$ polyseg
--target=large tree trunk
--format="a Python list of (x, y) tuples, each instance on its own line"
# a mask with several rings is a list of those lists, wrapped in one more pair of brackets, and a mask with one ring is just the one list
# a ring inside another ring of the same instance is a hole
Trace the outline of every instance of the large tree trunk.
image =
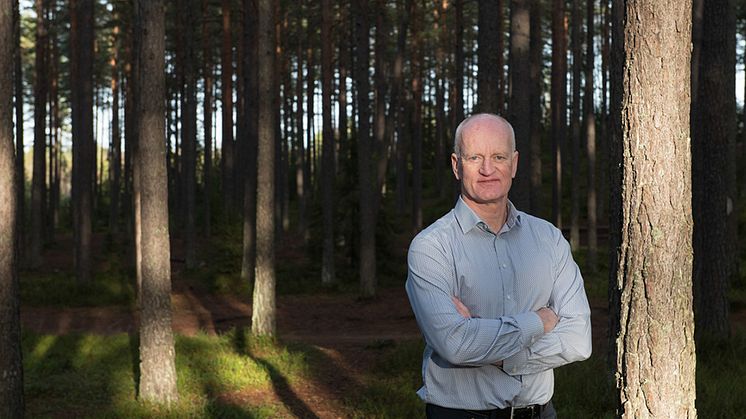
[(357, 44), (355, 70), (355, 80), (357, 88), (358, 118), (358, 129), (357, 134), (358, 152), (357, 159), (358, 163), (359, 185), (360, 243), (359, 269), (361, 293), (364, 297), (374, 296), (376, 292), (376, 265), (375, 208), (373, 208), (374, 196), (373, 198), (375, 178), (370, 157), (373, 149), (370, 138), (370, 117), (371, 109), (369, 97), (370, 83), (368, 76), (369, 60), (369, 12), (367, 0), (353, 0), (355, 23), (355, 40)]
[(702, 18), (702, 41), (700, 53), (697, 102), (692, 109), (692, 179), (694, 231), (693, 239), (694, 253), (694, 287), (696, 329), (698, 337), (709, 334), (726, 338), (730, 333), (729, 306), (727, 295), (729, 281), (736, 272), (735, 268), (737, 235), (734, 206), (735, 201), (735, 141), (737, 120), (735, 97), (735, 42), (736, 22), (733, 2), (728, 0), (707, 0)]
[(72, 16), (71, 23), (71, 36), (73, 52), (71, 63), (72, 79), (77, 87), (73, 90), (72, 111), (73, 145), (73, 197), (76, 277), (81, 284), (90, 282), (92, 271), (91, 251), (93, 204), (93, 185), (95, 152), (93, 126), (93, 50), (94, 46), (93, 25), (93, 0), (72, 0), (71, 5)]
[(233, 213), (234, 173), (233, 107), (232, 90), (233, 65), (232, 54), (231, 21), (231, 0), (222, 0), (222, 36), (221, 59), (221, 86), (222, 112), (222, 159), (221, 157), (223, 200), (224, 212), (227, 216)]
[(140, 328), (140, 371), (139, 396), (142, 400), (169, 405), (177, 400), (174, 338), (171, 323), (172, 316), (170, 295), (171, 283), (168, 207), (164, 126), (165, 110), (164, 106), (165, 88), (165, 6), (162, 0), (138, 1), (139, 13), (142, 20), (140, 80), (140, 92), (148, 92), (140, 101), (140, 137), (138, 157), (140, 163), (141, 209), (142, 282)]
[(510, 58), (510, 70), (511, 90), (509, 108), (509, 120), (514, 128), (516, 144), (516, 149), (522, 152), (515, 180), (511, 189), (510, 199), (519, 209), (529, 210), (530, 190), (531, 156), (530, 138), (531, 134), (530, 95), (525, 93), (531, 91), (529, 48), (530, 42), (530, 13), (529, 0), (511, 0)]
[(594, 99), (594, 84), (593, 77), (595, 59), (593, 47), (594, 35), (594, 0), (587, 0), (586, 19), (587, 25), (585, 75), (585, 94), (584, 99), (586, 146), (586, 150), (588, 162), (587, 217), (588, 222), (587, 226), (588, 250), (586, 261), (586, 265), (590, 272), (596, 272), (597, 266), (597, 198), (596, 175), (596, 132)]
[(29, 240), (29, 262), (32, 267), (39, 267), (42, 262), (42, 255), (44, 224), (44, 213), (46, 197), (46, 109), (48, 88), (47, 83), (47, 40), (46, 15), (43, 0), (35, 0), (35, 7), (37, 16), (34, 93), (34, 135), (32, 185), (31, 198), (31, 228)]
[(616, 0), (614, 13), (615, 81), (615, 125), (619, 142), (615, 150), (618, 171), (615, 184), (614, 207), (618, 208), (614, 243), (616, 260), (612, 267), (612, 312), (618, 316), (611, 335), (616, 337), (616, 370), (618, 413), (622, 418), (695, 418), (695, 354), (691, 283), (692, 254), (691, 241), (692, 234), (689, 130), (691, 23), (691, 2), (687, 0), (646, 0), (631, 2)]
[(557, 228), (562, 228), (562, 213), (561, 209), (562, 187), (562, 147), (566, 140), (566, 108), (567, 90), (566, 81), (567, 59), (567, 33), (565, 23), (565, 11), (564, 0), (553, 0), (552, 29), (551, 110), (552, 129), (551, 133), (552, 141), (552, 221)]
[(499, 87), (498, 78), (503, 69), (497, 65), (502, 52), (502, 44), (498, 42), (502, 24), (499, 18), (502, 1), (486, 0), (479, 0), (478, 5), (478, 99), (477, 111), (499, 114), (502, 108), (502, 104), (498, 103), (498, 91)]
[(19, 281), (17, 271), (17, 216), (17, 199), (16, 188), (17, 178), (15, 170), (13, 135), (13, 83), (14, 51), (19, 45), (14, 41), (13, 8), (10, 0), (0, 0), (0, 239), (0, 376), (0, 417), (12, 419), (24, 417), (23, 376), (21, 342)]
[(271, 0), (258, 0), (258, 32), (257, 36), (258, 62), (258, 158), (257, 223), (256, 276), (253, 299), (252, 333), (256, 335), (274, 335), (276, 331), (275, 276), (275, 138), (275, 102), (274, 97), (275, 75), (275, 10)]
[(330, 0), (322, 0), (321, 7), (321, 39), (322, 49), (321, 53), (322, 97), (323, 134), (322, 153), (322, 191), (323, 235), (322, 272), (322, 283), (329, 284), (335, 282), (334, 249), (334, 187), (335, 183), (334, 166), (334, 154), (335, 150), (334, 133), (332, 127), (332, 64), (333, 46), (331, 33), (332, 27), (331, 4)]

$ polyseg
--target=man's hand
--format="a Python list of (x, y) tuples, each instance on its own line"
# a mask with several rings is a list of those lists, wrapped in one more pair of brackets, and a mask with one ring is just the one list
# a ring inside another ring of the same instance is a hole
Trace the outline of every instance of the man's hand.
[(551, 308), (547, 307), (543, 307), (535, 312), (539, 315), (544, 327), (544, 332), (547, 333), (554, 329), (558, 322), (559, 318), (556, 314)]
[(457, 310), (462, 317), (467, 318), (472, 318), (471, 314), (469, 310), (457, 297), (453, 296), (452, 295), (452, 300)]

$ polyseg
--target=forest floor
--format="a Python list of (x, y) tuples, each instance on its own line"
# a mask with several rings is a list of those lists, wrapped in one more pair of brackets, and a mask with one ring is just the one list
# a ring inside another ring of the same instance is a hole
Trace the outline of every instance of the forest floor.
[[(334, 364), (327, 367), (328, 373), (268, 389), (247, 389), (237, 393), (215, 395), (226, 404), (262, 406), (267, 405), (278, 406), (281, 417), (343, 418), (348, 416), (343, 400), (351, 388), (358, 388), (366, 373), (375, 367), (377, 352), (369, 349), (421, 338), (402, 283), (399, 287), (380, 289), (377, 298), (363, 300), (349, 294), (332, 294), (280, 295), (277, 299), (277, 321), (278, 337), (281, 342), (299, 342), (312, 346), (323, 353)], [(232, 329), (250, 327), (252, 310), (249, 300), (239, 296), (211, 294), (195, 286), (193, 282), (181, 279), (177, 267), (174, 271), (172, 299), (174, 332), (191, 337), (197, 333), (218, 334)], [(25, 328), (36, 333), (58, 335), (73, 333), (89, 333), (107, 335), (135, 332), (138, 314), (125, 306), (81, 307), (25, 307), (21, 309), (22, 324)], [(608, 306), (604, 299), (591, 299), (594, 351), (604, 351), (608, 344)], [(746, 308), (742, 308), (731, 315), (733, 323), (746, 324)], [(55, 255), (50, 255), (53, 264)], [(71, 267), (57, 266), (64, 269)]]

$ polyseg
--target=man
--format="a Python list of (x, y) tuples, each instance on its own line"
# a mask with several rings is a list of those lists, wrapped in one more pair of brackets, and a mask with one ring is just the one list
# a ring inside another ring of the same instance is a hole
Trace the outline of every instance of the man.
[(572, 257), (569, 245), (559, 230), (547, 222), (517, 210), (507, 197), (517, 169), (519, 156), (512, 127), (504, 118), (490, 114), (478, 114), (465, 119), (456, 130), (454, 152), (451, 157), (453, 173), (461, 183), (461, 194), (454, 209), (416, 236), (409, 249), (406, 291), (426, 343), (422, 364), (423, 386), (417, 393), (425, 401), (427, 418), (556, 418), (551, 402), (554, 384), (553, 368), (589, 357), (591, 352), (590, 311), (581, 275)]

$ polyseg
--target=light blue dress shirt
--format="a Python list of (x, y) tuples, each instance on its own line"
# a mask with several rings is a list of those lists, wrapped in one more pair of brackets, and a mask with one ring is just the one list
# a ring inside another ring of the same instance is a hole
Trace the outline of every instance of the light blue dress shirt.
[[(406, 289), (418, 324), (426, 342), (422, 366), (423, 387), (417, 392), (425, 402), (451, 408), (483, 410), (546, 403), (552, 398), (554, 384), (553, 368), (572, 362), (587, 359), (591, 353), (591, 335), (590, 312), (581, 274), (572, 257), (570, 247), (559, 230), (548, 222), (519, 211), (509, 202), (506, 224), (496, 234), (459, 198), (455, 208), (417, 235), (410, 245)], [(545, 334), (541, 320), (535, 311), (547, 305), (560, 317), (554, 330)], [(469, 309), (473, 317), (467, 320), (457, 312), (451, 296), (459, 298)], [(493, 364), (503, 361), (502, 368)]]

